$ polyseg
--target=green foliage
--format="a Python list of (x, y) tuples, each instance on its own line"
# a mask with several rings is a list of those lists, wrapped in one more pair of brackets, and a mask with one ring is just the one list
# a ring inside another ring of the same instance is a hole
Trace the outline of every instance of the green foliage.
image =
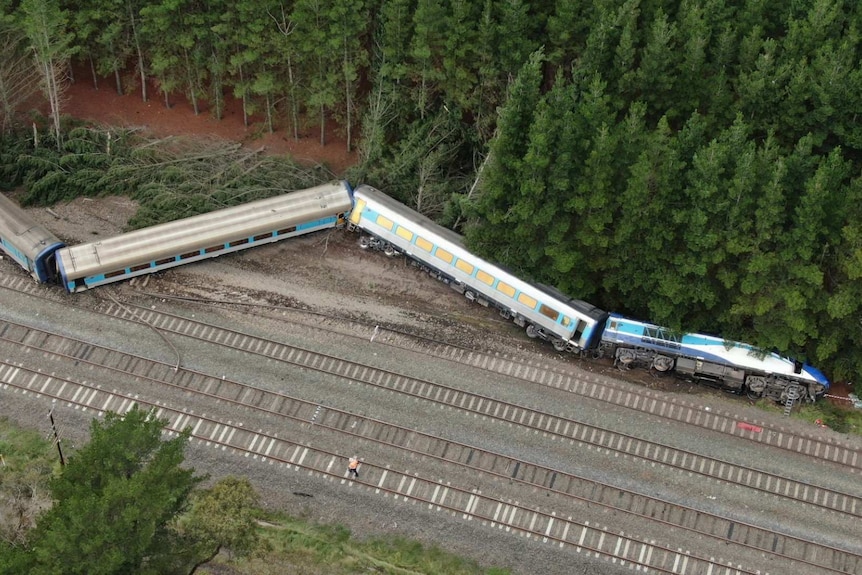
[(173, 530), (173, 523), (179, 514), (186, 509), (190, 493), (202, 478), (195, 477), (192, 470), (181, 468), (188, 431), (172, 440), (163, 441), (161, 435), (165, 422), (144, 411), (135, 408), (123, 415), (108, 413), (103, 422), (93, 420), (89, 443), (71, 456), (61, 474), (51, 482), (51, 491), (56, 503), (40, 518), (28, 542), (29, 573), (105, 574), (114, 573), (175, 573), (189, 543)]
[[(477, 200), (471, 203), (468, 243), (481, 253), (599, 305), (680, 329), (707, 331), (812, 360), (838, 377), (862, 373), (859, 314), (859, 196), (860, 151), (857, 128), (845, 106), (855, 106), (860, 93), (852, 89), (862, 76), (858, 57), (862, 48), (856, 24), (862, 9), (829, 0), (797, 4), (765, 2), (737, 9), (723, 3), (649, 3), (624, 1), (596, 6), (582, 38), (573, 38), (570, 49), (555, 43), (542, 74), (526, 66), (515, 81), (500, 115)], [(559, 37), (568, 34), (559, 25), (581, 7), (575, 5), (549, 18), (549, 29)], [(547, 68), (560, 61), (573, 62), (572, 69), (548, 82)], [(533, 97), (525, 97), (524, 86), (534, 86)], [(562, 89), (572, 91), (572, 98), (560, 97)]]
[[(77, 50), (103, 73), (131, 64), (146, 69), (164, 92), (183, 91), (198, 109), (208, 104), (218, 118), (226, 91), (242, 99), (247, 122), (263, 119), (267, 130), (288, 127), (298, 137), (302, 123), (319, 125), (322, 145), (328, 118), (338, 120), (352, 148), (354, 127), (361, 126), (360, 163), (351, 174), (434, 216), (465, 226), (469, 244), (483, 255), (601, 306), (685, 329), (704, 330), (817, 361), (834, 375), (862, 373), (858, 267), (858, 191), (862, 162), (862, 34), (862, 4), (833, 0), (735, 2), (545, 1), (387, 0), (235, 3), (192, 0), (69, 0), (50, 13), (57, 48)], [(107, 155), (97, 137), (80, 138), (69, 149), (58, 132), (35, 145), (0, 149), (4, 181), (26, 183), (30, 202), (53, 202), (80, 194), (127, 193), (145, 202), (135, 225), (145, 225), (299, 186), (245, 177), (271, 167), (231, 156), (226, 170), (214, 169), (204, 159), (167, 160), (168, 147)], [(21, 11), (3, 17), (24, 29)], [(63, 44), (72, 28), (78, 35), (71, 46)], [(44, 0), (27, 0), (30, 15)]]
[(218, 482), (211, 488), (195, 494), (190, 512), (183, 519), (181, 529), (193, 539), (215, 550), (223, 546), (229, 549), (232, 556), (245, 557), (260, 547), (260, 543), (256, 520), (259, 510), (259, 497), (247, 479), (243, 478), (227, 477)]
[[(11, 424), (4, 418), (0, 418), (0, 470), (0, 515), (8, 519), (0, 525), (0, 558), (4, 555), (3, 549), (7, 546), (16, 547), (25, 544), (28, 531), (34, 527), (36, 518), (41, 510), (51, 503), (48, 485), (54, 465), (58, 465), (58, 453), (54, 446), (35, 432), (21, 429)], [(3, 563), (0, 559), (0, 572), (12, 572), (3, 569)]]

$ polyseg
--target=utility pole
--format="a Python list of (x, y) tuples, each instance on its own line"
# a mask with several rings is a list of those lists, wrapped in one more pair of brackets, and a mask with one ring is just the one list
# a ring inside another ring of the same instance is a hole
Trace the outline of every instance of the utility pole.
[(60, 459), (61, 466), (65, 465), (64, 457), (62, 451), (61, 445), (61, 441), (58, 434), (53, 416), (53, 408), (48, 414), (51, 424)]

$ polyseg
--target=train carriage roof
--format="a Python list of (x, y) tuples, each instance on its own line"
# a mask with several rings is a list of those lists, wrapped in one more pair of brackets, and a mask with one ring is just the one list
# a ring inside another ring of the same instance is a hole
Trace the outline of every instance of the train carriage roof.
[(11, 242), (31, 260), (35, 260), (45, 249), (64, 243), (45, 227), (38, 223), (24, 210), (4, 194), (0, 193), (0, 236)]
[(347, 182), (342, 181), (322, 185), (166, 223), (88, 243), (65, 248), (59, 252), (66, 280), (72, 280), (213, 246), (271, 231), (311, 222), (340, 213), (349, 212), (352, 206), (351, 188)]

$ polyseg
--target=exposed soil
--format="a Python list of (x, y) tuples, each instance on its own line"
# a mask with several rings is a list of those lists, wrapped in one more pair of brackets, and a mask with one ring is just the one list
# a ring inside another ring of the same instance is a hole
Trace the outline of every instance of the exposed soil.
[(77, 70), (76, 81), (66, 92), (63, 114), (108, 125), (142, 129), (156, 137), (187, 135), (203, 135), (241, 143), (251, 149), (265, 148), (265, 154), (286, 155), (303, 164), (324, 164), (337, 176), (356, 162), (356, 152), (348, 152), (343, 130), (333, 122), (326, 123), (325, 145), (321, 146), (318, 119), (303, 119), (299, 139), (292, 138), (293, 131), (284, 120), (280, 120), (274, 133), (269, 133), (264, 117), (258, 114), (251, 117), (249, 127), (244, 126), (241, 102), (231, 98), (227, 99), (222, 120), (217, 120), (205, 103), (201, 104), (200, 113), (195, 116), (193, 107), (184, 96), (175, 94), (170, 96), (170, 108), (166, 107), (163, 94), (150, 85), (147, 102), (143, 102), (140, 90), (123, 95), (117, 93), (112, 79), (101, 79), (96, 90), (88, 70)]

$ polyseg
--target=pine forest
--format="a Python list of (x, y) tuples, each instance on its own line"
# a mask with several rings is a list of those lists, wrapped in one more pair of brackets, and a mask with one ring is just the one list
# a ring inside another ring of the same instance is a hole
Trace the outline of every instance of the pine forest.
[(333, 119), (360, 160), (345, 176), (352, 184), (368, 183), (465, 235), (471, 249), (536, 281), (554, 285), (572, 297), (675, 329), (716, 334), (810, 361), (836, 379), (854, 379), (862, 370), (862, 118), (862, 3), (846, 0), (289, 0), (0, 0), (0, 110), (4, 179), (27, 181), (26, 169), (10, 160), (14, 135), (31, 130), (29, 121), (16, 121), (29, 87), (44, 94), (52, 112), (45, 127), (62, 147), (62, 88), (74, 68), (77, 82), (91, 82), (164, 105), (180, 93), (200, 112), (220, 118), (228, 97), (241, 102), (244, 116), (291, 137), (312, 126), (326, 146), (325, 122)]

